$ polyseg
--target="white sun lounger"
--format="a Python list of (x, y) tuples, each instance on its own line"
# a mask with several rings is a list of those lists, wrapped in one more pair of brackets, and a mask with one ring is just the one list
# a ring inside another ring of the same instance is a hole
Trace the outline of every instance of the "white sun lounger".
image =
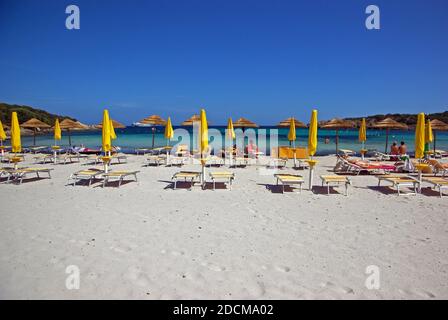
[(111, 180), (119, 180), (118, 187), (120, 187), (125, 177), (131, 176), (134, 177), (134, 180), (137, 181), (137, 173), (141, 172), (139, 171), (112, 171), (107, 173), (102, 173), (101, 175), (103, 179), (103, 187)]

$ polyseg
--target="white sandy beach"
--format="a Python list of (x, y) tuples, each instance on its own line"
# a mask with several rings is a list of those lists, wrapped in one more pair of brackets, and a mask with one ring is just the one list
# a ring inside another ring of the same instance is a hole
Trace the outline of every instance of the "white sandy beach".
[[(51, 180), (45, 179), (15, 184), (0, 184), (1, 210), (0, 239), (0, 299), (7, 299), (261, 299), (361, 299), (380, 298), (403, 299), (448, 299), (448, 197), (439, 198), (437, 192), (424, 189), (423, 195), (399, 197), (387, 187), (376, 188), (377, 179), (371, 176), (354, 176), (349, 198), (343, 195), (343, 187), (337, 188), (329, 197), (324, 189), (317, 187), (313, 193), (305, 189), (301, 194), (289, 192), (282, 194), (268, 187), (276, 182), (272, 176), (261, 174), (257, 167), (231, 169), (237, 176), (232, 190), (201, 190), (198, 185), (191, 191), (184, 189), (172, 190), (170, 180), (177, 167), (142, 167), (144, 156), (130, 156), (127, 164), (113, 165), (112, 169), (140, 169), (139, 181), (127, 183), (118, 188), (111, 186), (102, 189), (98, 182), (92, 186), (66, 186), (68, 176), (79, 169), (93, 167), (85, 164), (45, 165), (54, 169)], [(79, 290), (68, 290), (65, 285), (66, 269), (71, 264), (80, 268), (81, 282)], [(370, 290), (365, 287), (366, 269), (371, 264), (380, 268), (380, 290)], [(314, 183), (319, 184), (319, 175), (330, 171), (335, 162), (335, 157), (320, 157)], [(199, 166), (184, 166), (184, 169), (199, 170)], [(300, 171), (306, 179), (309, 171)]]

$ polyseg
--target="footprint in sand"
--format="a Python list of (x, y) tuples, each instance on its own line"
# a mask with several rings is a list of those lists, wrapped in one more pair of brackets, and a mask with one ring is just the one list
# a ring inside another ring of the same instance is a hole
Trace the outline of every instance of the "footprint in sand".
[(290, 271), (290, 268), (286, 266), (275, 266), (275, 269), (278, 271), (286, 273)]
[(354, 294), (354, 290), (352, 288), (348, 287), (340, 286), (334, 284), (334, 283), (327, 281), (329, 282), (321, 283), (321, 287), (324, 288), (329, 288), (341, 293), (348, 294)]
[(201, 265), (208, 268), (209, 269), (213, 271), (220, 272), (225, 271), (226, 269), (225, 267), (205, 262), (202, 262)]

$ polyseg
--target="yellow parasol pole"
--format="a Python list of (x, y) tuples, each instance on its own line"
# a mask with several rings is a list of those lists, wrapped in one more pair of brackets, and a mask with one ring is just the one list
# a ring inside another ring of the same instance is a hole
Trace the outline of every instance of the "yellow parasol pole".
[(3, 141), (6, 140), (6, 136), (1, 120), (0, 123), (0, 141), (1, 155), (4, 156), (4, 152)]
[(204, 109), (201, 109), (200, 116), (200, 152), (202, 169), (201, 182), (201, 183), (204, 188), (205, 180), (205, 165), (207, 160), (205, 156), (205, 153), (208, 149), (208, 128), (206, 116), (206, 113)]
[(294, 168), (296, 168), (296, 147), (295, 149), (296, 132), (295, 121), (293, 117), (291, 117), (290, 125), (289, 129), (288, 138), (291, 144), (291, 141), (293, 146), (294, 160)]
[(54, 145), (53, 149), (54, 157), (54, 162), (56, 165), (57, 157), (57, 149), (58, 149), (56, 141), (61, 139), (62, 138), (60, 124), (58, 119), (56, 119), (54, 127)]
[(102, 149), (105, 155), (103, 162), (104, 162), (104, 168), (106, 173), (108, 173), (108, 161), (107, 157), (110, 156), (111, 148), (111, 131), (110, 127), (111, 123), (109, 116), (108, 110), (106, 108), (103, 112), (102, 131)]
[(317, 118), (318, 114), (317, 110), (313, 110), (312, 113), (310, 121), (309, 129), (308, 146), (308, 152), (311, 158), (312, 159), (308, 161), (309, 165), (309, 190), (312, 190), (313, 180), (314, 166), (316, 165), (317, 161), (313, 160), (313, 156), (315, 155), (317, 148), (317, 135), (318, 125)]
[[(425, 145), (425, 117), (424, 113), (419, 113), (418, 115), (415, 136), (415, 158), (417, 159), (421, 159), (424, 157)], [(425, 164), (417, 164), (416, 167), (418, 171), (419, 187), (418, 189), (421, 193), (422, 172), (424, 168)]]
[[(12, 112), (11, 127), (11, 140), (12, 152), (16, 154), (20, 152), (21, 152), (21, 143), (20, 128), (18, 119), (17, 112)], [(17, 164), (18, 160), (14, 162), (14, 169), (16, 170), (17, 168)]]
[(233, 141), (236, 137), (235, 131), (234, 130), (232, 118), (230, 118), (228, 119), (227, 130), (227, 135), (231, 141), (231, 145), (229, 159), (229, 164), (230, 168), (232, 166), (233, 154)]
[[(429, 158), (430, 147), (431, 143), (433, 140), (433, 133), (431, 123), (429, 119), (428, 118), (425, 128), (425, 153)], [(435, 153), (434, 151), (434, 155), (435, 157)]]
[(363, 161), (364, 159), (365, 151), (366, 131), (366, 123), (365, 118), (362, 118), (361, 125), (359, 131), (359, 135), (358, 139), (362, 144), (361, 154)]
[[(166, 123), (164, 135), (167, 140), (167, 146), (168, 147), (170, 143), (169, 143), (171, 138), (172, 139), (174, 136), (174, 132), (171, 121), (170, 117), (168, 117), (167, 123)], [(167, 158), (166, 159), (166, 165), (170, 164), (169, 163), (169, 149), (167, 148), (166, 154)]]

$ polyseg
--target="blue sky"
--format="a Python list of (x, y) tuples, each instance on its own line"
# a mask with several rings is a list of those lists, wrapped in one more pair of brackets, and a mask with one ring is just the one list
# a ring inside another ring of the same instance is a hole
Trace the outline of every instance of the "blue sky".
[[(194, 0), (145, 1), (83, 0), (0, 0), (0, 101), (35, 106), (55, 113), (71, 115), (86, 123), (100, 122), (102, 109), (109, 108), (112, 117), (127, 124), (152, 114), (171, 116), (175, 125), (205, 106), (209, 120), (215, 124), (225, 124), (227, 117), (246, 117), (260, 124), (273, 124), (292, 115), (307, 123), (312, 108), (318, 108), (320, 119), (392, 112), (435, 112), (448, 110), (448, 0), (389, 1), (336, 0), (332, 1)], [(381, 30), (366, 30), (365, 25), (365, 8), (370, 4), (377, 4), (381, 11)], [(81, 12), (81, 30), (65, 29), (65, 7), (70, 4), (78, 5)]]

